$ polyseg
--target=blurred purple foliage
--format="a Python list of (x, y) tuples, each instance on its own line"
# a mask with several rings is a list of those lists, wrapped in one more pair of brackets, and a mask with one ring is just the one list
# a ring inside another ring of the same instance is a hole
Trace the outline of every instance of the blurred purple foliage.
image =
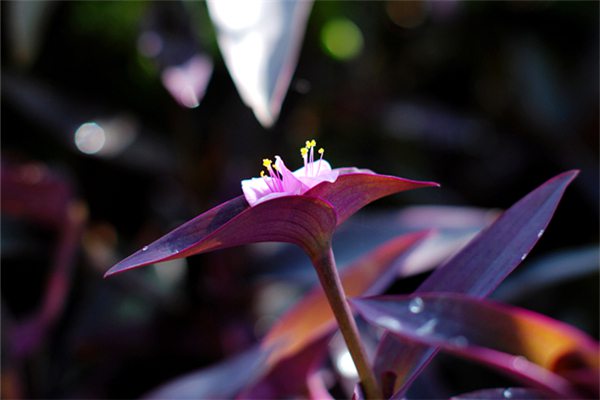
[[(399, 207), (418, 204), (507, 208), (524, 193), (560, 171), (576, 168), (582, 172), (568, 191), (549, 229), (515, 274), (498, 289), (499, 297), (577, 326), (598, 339), (598, 234), (599, 230), (598, 107), (598, 2), (469, 2), (453, 1), (314, 2), (297, 65), (277, 123), (265, 130), (241, 100), (220, 55), (209, 14), (202, 2), (1, 2), (2, 106), (2, 398), (138, 398), (171, 380), (251, 350), (283, 311), (304, 293), (316, 277), (308, 264), (288, 245), (257, 245), (197, 256), (103, 280), (102, 275), (109, 266), (202, 211), (240, 194), (239, 181), (258, 174), (262, 157), (274, 153), (289, 158), (306, 138), (315, 136), (326, 148), (333, 166), (361, 165), (378, 172), (440, 182), (441, 190), (411, 192), (380, 201), (341, 226), (333, 245), (342, 265), (400, 233), (436, 227), (435, 214), (418, 226), (399, 217)], [(411, 387), (410, 397), (441, 397), (488, 388), (515, 386), (503, 377), (440, 354)], [(326, 25), (338, 20), (349, 21), (358, 29), (363, 44), (352, 58), (335, 59), (326, 44)], [(309, 370), (316, 394), (324, 385), (335, 397), (352, 396), (338, 382), (344, 380), (333, 361), (320, 371)], [(394, 282), (387, 293), (412, 293), (428, 275), (424, 273)], [(175, 93), (162, 78), (167, 68), (179, 68), (176, 81), (189, 88)], [(447, 239), (477, 231), (459, 223), (440, 229)], [(536, 395), (515, 387), (512, 398), (527, 398)], [(467, 221), (465, 213), (448, 211), (449, 220)], [(197, 56), (206, 62), (189, 64)], [(189, 98), (192, 89), (199, 106)], [(488, 394), (504, 395), (504, 388)]]

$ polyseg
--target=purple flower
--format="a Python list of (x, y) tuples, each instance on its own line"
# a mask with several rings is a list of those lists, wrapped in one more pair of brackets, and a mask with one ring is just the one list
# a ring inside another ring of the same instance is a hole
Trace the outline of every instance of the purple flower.
[(273, 198), (289, 195), (301, 195), (305, 193), (310, 189), (322, 182), (335, 182), (340, 173), (339, 169), (333, 170), (328, 162), (323, 159), (324, 149), (320, 148), (318, 152), (321, 158), (315, 162), (314, 157), (314, 149), (316, 145), (316, 140), (306, 141), (306, 146), (300, 149), (304, 163), (303, 167), (293, 172), (290, 171), (279, 156), (275, 156), (275, 164), (269, 159), (263, 159), (263, 166), (267, 169), (268, 175), (262, 170), (259, 178), (246, 179), (242, 181), (242, 189), (245, 197), (249, 204), (253, 206)]

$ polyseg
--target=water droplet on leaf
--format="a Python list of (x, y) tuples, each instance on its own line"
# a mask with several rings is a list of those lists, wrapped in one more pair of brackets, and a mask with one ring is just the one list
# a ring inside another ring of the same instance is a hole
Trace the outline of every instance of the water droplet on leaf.
[(142, 249), (142, 251), (147, 251), (148, 250), (148, 246), (144, 246)]
[(522, 370), (526, 368), (527, 367), (528, 361), (526, 357), (522, 356), (518, 356), (514, 358), (512, 362), (513, 367), (518, 370)]
[(415, 297), (417, 298), (412, 299), (409, 304), (409, 309), (411, 313), (416, 314), (417, 314), (423, 311), (424, 307), (424, 303), (422, 299), (419, 297)]
[(379, 325), (387, 329), (389, 329), (395, 331), (400, 330), (401, 327), (401, 323), (397, 320), (393, 318), (386, 316), (382, 316), (378, 318), (377, 318), (375, 322)]
[(428, 321), (416, 330), (417, 335), (427, 335), (432, 334), (438, 321), (435, 318)]
[(468, 341), (466, 337), (462, 336), (459, 336), (452, 338), (451, 341), (452, 344), (458, 347), (465, 347), (468, 345)]

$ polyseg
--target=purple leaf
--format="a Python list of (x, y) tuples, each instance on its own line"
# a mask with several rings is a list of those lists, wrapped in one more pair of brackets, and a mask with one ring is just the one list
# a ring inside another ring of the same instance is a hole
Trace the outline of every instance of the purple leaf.
[[(276, 344), (267, 361), (270, 368), (269, 374), (253, 387), (245, 392), (244, 396), (259, 398), (289, 396), (300, 393), (306, 385), (315, 398), (324, 398), (316, 393), (326, 393), (317, 373), (308, 369), (308, 355), (324, 350), (328, 343), (331, 335), (337, 327), (334, 316), (328, 304), (322, 288), (318, 286), (298, 303), (284, 314), (263, 339), (262, 346), (268, 347)], [(418, 232), (400, 236), (387, 242), (370, 252), (342, 271), (340, 277), (346, 293), (353, 296), (358, 296), (365, 293), (377, 293), (392, 280), (397, 271), (410, 276), (412, 271), (404, 271), (403, 256), (426, 238), (430, 232)], [(290, 380), (290, 374), (296, 378)]]
[[(483, 231), (460, 252), (439, 268), (418, 288), (416, 292), (453, 292), (464, 293), (477, 297), (485, 297), (499, 285), (506, 276), (516, 268), (543, 234), (566, 188), (577, 175), (579, 171), (568, 171), (551, 179), (527, 195), (505, 212), (489, 227)], [(390, 335), (385, 334), (381, 341), (375, 358), (374, 367), (376, 375), (387, 382), (383, 387), (392, 387), (401, 395), (435, 354), (435, 349), (430, 349), (425, 346), (402, 343)]]
[(245, 387), (263, 374), (266, 369), (266, 361), (269, 351), (256, 347), (215, 366), (188, 374), (173, 380), (161, 386), (145, 396), (144, 399), (152, 400), (165, 399), (218, 399), (233, 398)]
[(478, 236), (459, 253), (431, 275), (419, 288), (418, 292), (443, 291), (466, 293), (478, 297), (484, 297), (490, 294), (525, 258), (543, 234), (566, 188), (577, 175), (579, 171), (569, 171), (554, 177), (526, 196), (501, 215), (496, 222)]
[(11, 343), (10, 354), (16, 358), (25, 358), (38, 350), (62, 313), (70, 288), (75, 256), (80, 244), (81, 233), (87, 218), (87, 209), (84, 203), (74, 198), (73, 190), (68, 180), (41, 164), (31, 163), (14, 164), (3, 162), (0, 181), (2, 188), (2, 212), (40, 225), (49, 227), (56, 231), (56, 245), (42, 299), (37, 308), (31, 315), (9, 324), (7, 331)]
[(309, 377), (316, 371), (326, 354), (331, 333), (322, 336), (311, 343), (304, 350), (279, 361), (273, 368), (267, 360), (263, 360), (263, 368), (271, 367), (266, 375), (262, 377), (259, 381), (243, 390), (237, 397), (237, 399), (268, 399), (291, 398), (300, 394), (306, 391)]
[(359, 383), (356, 383), (354, 388), (352, 396), (352, 400), (364, 400), (365, 398)]
[(434, 182), (427, 182), (410, 180), (393, 176), (375, 174), (373, 173), (347, 173), (339, 176), (334, 183), (324, 182), (316, 186), (305, 193), (306, 196), (317, 197), (331, 204), (336, 210), (338, 225), (342, 223), (349, 217), (368, 204), (383, 197), (400, 192), (425, 187), (436, 187), (440, 185)]
[[(318, 285), (285, 313), (269, 331), (263, 340), (263, 344), (267, 345), (281, 342), (269, 357), (269, 365), (275, 365), (280, 360), (301, 351), (312, 342), (334, 331), (337, 327), (335, 318), (321, 286)], [(380, 293), (395, 277), (399, 273), (407, 277), (415, 272), (405, 269), (405, 258), (399, 259), (409, 253), (430, 234), (425, 231), (400, 236), (386, 242), (362, 257), (351, 265), (341, 271), (340, 277), (346, 296), (359, 296)]]
[(323, 373), (319, 370), (312, 372), (308, 377), (307, 382), (308, 400), (334, 400), (334, 398), (327, 389), (327, 385), (325, 381), (325, 377)]
[(453, 396), (450, 400), (465, 400), (469, 399), (478, 400), (482, 399), (491, 400), (530, 400), (553, 399), (557, 398), (537, 390), (526, 388), (495, 388), (493, 389), (485, 389)]
[(312, 246), (335, 228), (335, 211), (321, 200), (304, 196), (290, 196), (277, 198), (250, 208), (241, 196), (212, 209), (188, 222), (117, 264), (106, 273), (107, 276), (133, 268), (153, 263), (210, 251), (251, 243), (270, 241), (295, 243), (301, 247)]
[[(599, 370), (598, 344), (582, 332), (568, 325), (530, 311), (456, 294), (445, 293), (441, 294), (427, 293), (420, 296), (384, 296), (351, 300), (352, 305), (367, 321), (384, 328), (395, 335), (430, 346), (438, 346), (457, 355), (489, 365), (527, 383), (554, 394), (572, 397), (577, 393), (576, 388), (563, 376), (574, 370), (587, 370), (597, 375)], [(583, 388), (586, 393), (597, 395), (597, 385)], [(575, 360), (574, 364), (562, 361)]]
[(339, 176), (335, 182), (322, 182), (302, 195), (291, 195), (274, 198), (250, 207), (243, 196), (232, 199), (202, 214), (172, 231), (166, 235), (113, 266), (104, 276), (108, 276), (130, 269), (158, 262), (185, 257), (195, 254), (251, 243), (264, 242), (286, 242), (298, 245), (310, 255), (328, 243), (337, 225), (364, 206), (381, 197), (406, 190), (437, 185), (430, 182), (422, 182), (371, 173), (353, 173)]

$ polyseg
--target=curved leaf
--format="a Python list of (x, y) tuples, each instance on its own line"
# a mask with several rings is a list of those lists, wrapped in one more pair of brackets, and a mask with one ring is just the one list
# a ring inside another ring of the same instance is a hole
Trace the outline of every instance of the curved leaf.
[[(269, 364), (274, 365), (281, 359), (296, 353), (318, 338), (331, 332), (336, 326), (336, 321), (321, 286), (318, 285), (298, 303), (284, 314), (267, 334), (263, 340), (263, 344), (267, 346), (277, 342), (282, 342), (271, 354), (269, 358)], [(377, 293), (398, 275), (398, 258), (422, 241), (427, 236), (429, 232), (420, 232), (400, 236), (387, 242), (343, 270), (340, 274), (341, 281), (347, 296), (357, 296)]]
[[(356, 310), (368, 321), (404, 338), (432, 346), (437, 346), (463, 357), (475, 360), (507, 372), (512, 376), (545, 390), (564, 396), (572, 396), (578, 392), (562, 375), (571, 371), (570, 362), (566, 364), (563, 360), (575, 360), (574, 364), (578, 370), (586, 369), (599, 374), (599, 345), (585, 334), (571, 326), (531, 311), (449, 293), (439, 294), (429, 293), (418, 296), (382, 296), (350, 301)], [(593, 391), (594, 386), (585, 389)]]
[(108, 276), (134, 268), (171, 259), (186, 257), (194, 254), (246, 244), (269, 241), (294, 243), (305, 249), (310, 249), (321, 246), (324, 239), (328, 240), (333, 232), (336, 222), (334, 210), (326, 203), (319, 199), (302, 196), (287, 196), (273, 199), (250, 208), (244, 198), (240, 196), (210, 210), (186, 223), (112, 267), (104, 276)]
[(404, 191), (425, 187), (435, 187), (440, 185), (434, 182), (416, 181), (392, 176), (369, 173), (346, 173), (339, 176), (335, 182), (323, 182), (306, 192), (304, 196), (316, 197), (328, 202), (335, 208), (337, 216), (338, 225), (342, 223), (348, 218), (363, 207), (372, 202), (383, 197)]
[(244, 244), (270, 241), (294, 243), (305, 250), (310, 254), (330, 240), (336, 226), (343, 221), (335, 216), (341, 216), (345, 219), (369, 203), (381, 197), (398, 192), (437, 184), (426, 182), (421, 182), (370, 173), (357, 173), (339, 176), (334, 183), (323, 182), (302, 195), (277, 197), (250, 208), (243, 196), (232, 199), (198, 216), (179, 227), (115, 265), (106, 273), (105, 277), (134, 268), (154, 263)]
[[(416, 292), (455, 292), (468, 294), (477, 297), (485, 297), (499, 285), (509, 273), (517, 267), (539, 239), (550, 221), (566, 188), (579, 172), (574, 170), (563, 173), (549, 180), (516, 203), (499, 217), (492, 225), (483, 231), (461, 251), (439, 268), (418, 288)], [(385, 334), (379, 345), (374, 363), (375, 376), (391, 378), (393, 388), (401, 395), (435, 354), (435, 350), (421, 345), (411, 345), (400, 342), (392, 336)]]

